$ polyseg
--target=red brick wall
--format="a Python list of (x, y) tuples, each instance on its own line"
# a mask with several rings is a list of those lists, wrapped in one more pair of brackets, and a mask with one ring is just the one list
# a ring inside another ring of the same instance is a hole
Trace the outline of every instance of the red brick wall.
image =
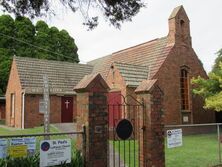
[[(44, 114), (40, 113), (39, 112), (39, 99), (43, 96), (41, 95), (26, 95), (25, 98), (25, 128), (29, 128), (37, 126), (43, 125), (44, 121)], [(53, 95), (51, 96), (50, 97), (50, 123), (60, 123), (61, 121), (61, 98), (62, 97)], [(76, 95), (73, 99), (73, 105), (74, 103), (73, 110), (74, 120), (76, 117)]]
[[(190, 120), (189, 123), (206, 123), (215, 122), (215, 113), (209, 111), (203, 112), (203, 100), (199, 97), (192, 95), (192, 84), (189, 85), (189, 99), (190, 97), (189, 109), (190, 113), (185, 112), (181, 112), (181, 106), (180, 83), (180, 71), (182, 66), (188, 66), (189, 78), (190, 80), (193, 77), (201, 76), (206, 78), (207, 76), (200, 61), (194, 51), (192, 47), (190, 32), (190, 27), (189, 20), (185, 11), (182, 7), (176, 14), (175, 17), (169, 20), (169, 24), (168, 45), (174, 46), (164, 63), (157, 74), (153, 77), (158, 79), (160, 86), (164, 93), (165, 124), (181, 124), (183, 115), (188, 115)], [(183, 20), (183, 24), (181, 24), (181, 20)]]
[[(21, 107), (22, 101), (22, 91), (20, 81), (17, 70), (15, 61), (13, 61), (9, 78), (7, 87), (6, 96), (6, 125), (15, 127), (20, 128), (22, 127), (21, 121), (22, 105)], [(11, 94), (15, 94), (15, 117), (13, 118), (11, 118)]]
[[(176, 45), (172, 50), (163, 65), (160, 69), (158, 73), (153, 77), (158, 79), (159, 84), (164, 93), (164, 102), (165, 124), (181, 124), (182, 122), (181, 102), (180, 89), (180, 74), (181, 66), (185, 65), (189, 68), (188, 73), (189, 71), (189, 80), (193, 77), (201, 76), (206, 78), (207, 77), (201, 63), (193, 50), (191, 46), (190, 47), (178, 46)], [(190, 96), (189, 94), (190, 102), (190, 107), (191, 123), (202, 123), (213, 122), (215, 121), (215, 117), (213, 112), (203, 112), (203, 102), (200, 98), (193, 95), (192, 92), (192, 86), (190, 83)]]

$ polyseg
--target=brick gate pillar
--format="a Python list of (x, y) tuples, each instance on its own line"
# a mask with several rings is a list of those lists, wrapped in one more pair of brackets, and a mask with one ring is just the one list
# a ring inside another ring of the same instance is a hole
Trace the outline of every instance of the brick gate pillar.
[(140, 139), (139, 146), (140, 150), (139, 161), (141, 167), (165, 167), (165, 163), (164, 142), (164, 125), (162, 105), (163, 101), (163, 93), (157, 84), (157, 80), (148, 80), (144, 81), (139, 85), (135, 91), (137, 94), (138, 100), (144, 103), (144, 105), (143, 112), (140, 112), (139, 118), (141, 123), (140, 127), (143, 127), (143, 133), (140, 133), (139, 141)]
[(108, 148), (108, 119), (107, 98), (107, 94), (109, 87), (105, 81), (100, 74), (91, 74), (93, 75), (88, 75), (83, 78), (74, 89), (77, 93), (77, 131), (81, 131), (83, 126), (85, 126), (86, 135), (85, 144), (83, 141), (81, 136), (77, 137), (77, 145), (78, 149), (84, 153), (85, 161), (85, 167), (104, 167), (108, 166), (107, 154)]

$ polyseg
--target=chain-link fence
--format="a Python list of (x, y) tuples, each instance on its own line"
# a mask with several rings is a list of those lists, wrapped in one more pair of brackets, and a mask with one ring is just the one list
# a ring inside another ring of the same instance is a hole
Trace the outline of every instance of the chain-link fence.
[(171, 125), (165, 126), (165, 133), (166, 137), (165, 146), (165, 153), (166, 167), (209, 167), (218, 166), (221, 162), (221, 144), (222, 134), (221, 132), (222, 128), (222, 124), (194, 124), (190, 125)]
[[(0, 166), (3, 167), (13, 166), (22, 167), (27, 167), (34, 166), (32, 167), (44, 166), (48, 166), (47, 163), (51, 166), (50, 164), (57, 164), (57, 166), (61, 166), (65, 167), (72, 166), (84, 167), (84, 158), (81, 152), (76, 149), (76, 140), (77, 136), (80, 136), (85, 144), (85, 128), (83, 128), (83, 131), (70, 132), (48, 133), (31, 134), (19, 135), (0, 135)], [(83, 148), (85, 145), (83, 143)]]

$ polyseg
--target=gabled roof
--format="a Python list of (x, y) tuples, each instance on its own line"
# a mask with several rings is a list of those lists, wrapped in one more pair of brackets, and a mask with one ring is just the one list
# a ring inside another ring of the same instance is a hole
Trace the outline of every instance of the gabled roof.
[(94, 74), (86, 75), (74, 88), (75, 91), (77, 92), (92, 91), (93, 89), (94, 88), (99, 85), (103, 87), (102, 88), (100, 91), (102, 91), (102, 90), (107, 92), (110, 89), (108, 85), (101, 75), (102, 74), (96, 73)]
[(157, 79), (152, 79), (154, 80), (146, 80), (142, 81), (138, 87), (137, 87), (135, 91), (136, 93), (145, 92), (149, 92), (156, 83), (157, 81)]
[(154, 40), (132, 47), (113, 53), (112, 54), (89, 62), (87, 63), (94, 66), (93, 71), (94, 73), (98, 72), (102, 74), (104, 78), (106, 78), (110, 67), (113, 62), (125, 63), (130, 64), (145, 66), (149, 67), (149, 78), (152, 78), (159, 69), (166, 58), (172, 46), (167, 46), (167, 37), (163, 37), (163, 38), (154, 39)]
[(38, 94), (43, 92), (43, 75), (47, 73), (48, 76), (50, 91), (51, 94), (74, 94), (73, 87), (76, 86), (79, 81), (86, 75), (91, 73), (92, 71), (92, 66), (89, 65), (73, 63), (61, 61), (56, 61), (39, 59), (23, 57), (14, 57), (14, 60), (16, 63), (17, 68), (22, 88), (23, 90), (24, 88), (26, 93), (34, 93)]
[(140, 82), (147, 79), (149, 71), (147, 66), (143, 66), (130, 64), (117, 62), (113, 62), (115, 63), (113, 64), (119, 71), (121, 75), (124, 79), (126, 83), (126, 86), (132, 87), (136, 87), (139, 86)]

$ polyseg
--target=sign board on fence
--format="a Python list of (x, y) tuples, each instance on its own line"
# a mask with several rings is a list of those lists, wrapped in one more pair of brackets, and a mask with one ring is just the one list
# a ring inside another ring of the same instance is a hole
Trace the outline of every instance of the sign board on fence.
[(182, 146), (182, 129), (174, 129), (172, 130), (167, 130), (167, 146), (168, 148), (172, 148)]
[(44, 167), (49, 166), (59, 165), (62, 163), (70, 163), (71, 161), (71, 143), (70, 139), (63, 139), (59, 140), (44, 140), (40, 142), (40, 167)]
[(9, 149), (9, 153), (10, 157), (16, 158), (25, 157), (27, 156), (27, 145), (12, 145), (14, 146), (10, 146)]
[(26, 149), (27, 147), (27, 151), (25, 151), (29, 154), (27, 155), (33, 155), (35, 154), (36, 144), (36, 138), (34, 137), (29, 137), (25, 138), (12, 138), (10, 141), (10, 146), (14, 146), (21, 145), (19, 146), (23, 145), (27, 146)]
[(0, 158), (6, 158), (7, 156), (7, 151), (8, 141), (5, 139), (0, 139)]

